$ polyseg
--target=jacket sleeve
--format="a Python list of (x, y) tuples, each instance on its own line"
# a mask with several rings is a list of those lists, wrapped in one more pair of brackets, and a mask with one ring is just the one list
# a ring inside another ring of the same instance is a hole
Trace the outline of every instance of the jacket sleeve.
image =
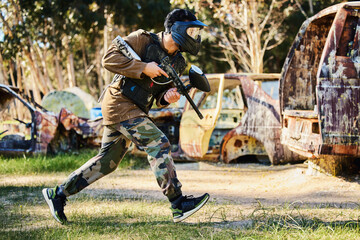
[[(113, 43), (111, 45), (103, 57), (102, 62), (103, 67), (111, 72), (115, 73), (120, 74), (127, 77), (139, 79), (143, 77), (142, 72), (146, 66), (146, 62), (139, 61), (134, 59), (130, 59), (123, 55)], [(150, 42), (149, 38), (144, 30), (139, 30), (132, 33), (123, 39), (133, 48), (133, 50), (141, 57), (144, 50), (145, 51), (146, 45)]]
[(166, 107), (171, 103), (168, 103), (164, 98), (165, 93), (166, 95), (167, 90), (161, 93), (157, 96), (156, 97), (156, 105), (160, 108)]
[[(171, 104), (167, 102), (164, 98), (164, 97), (166, 93), (169, 89), (166, 90), (160, 93), (156, 96), (155, 97), (156, 101), (156, 105), (160, 108), (166, 107)], [(170, 88), (176, 87), (175, 86), (172, 82)]]

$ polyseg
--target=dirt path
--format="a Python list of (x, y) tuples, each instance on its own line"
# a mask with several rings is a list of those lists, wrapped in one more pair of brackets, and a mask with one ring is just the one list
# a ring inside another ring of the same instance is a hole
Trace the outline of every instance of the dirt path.
[[(178, 176), (183, 185), (184, 194), (198, 195), (206, 192), (210, 193), (212, 201), (221, 203), (238, 204), (244, 206), (252, 206), (259, 202), (268, 205), (299, 202), (308, 205), (318, 205), (354, 208), (360, 203), (360, 186), (359, 181), (348, 181), (343, 179), (322, 174), (312, 175), (307, 174), (307, 166), (303, 164), (279, 166), (267, 166), (256, 164), (220, 165), (215, 165), (201, 162), (197, 163), (176, 164)], [(82, 192), (87, 194), (106, 197), (140, 198), (165, 200), (159, 189), (151, 171), (147, 170), (118, 170), (93, 184)], [(50, 175), (22, 176), (11, 178), (0, 176), (0, 182), (6, 186), (25, 186), (42, 184), (47, 185), (60, 184), (67, 175), (61, 174)]]
[[(191, 164), (177, 164), (178, 176), (183, 185), (183, 193), (197, 195), (207, 192), (211, 194), (213, 201), (234, 203), (244, 205), (252, 205), (259, 201), (264, 204), (275, 204), (290, 203), (299, 201), (305, 204), (314, 205), (325, 204), (357, 207), (360, 202), (360, 184), (357, 182), (351, 182), (343, 179), (322, 174), (313, 175), (309, 175), (306, 165), (267, 166), (255, 164), (241, 164), (233, 166), (220, 166), (203, 163), (195, 163)], [(113, 176), (111, 180), (116, 188), (121, 192), (129, 192), (130, 195), (145, 195), (145, 197), (163, 198), (153, 178), (151, 172), (145, 171), (133, 171), (135, 172), (121, 173), (117, 176)], [(105, 188), (105, 183), (99, 182), (96, 188)]]

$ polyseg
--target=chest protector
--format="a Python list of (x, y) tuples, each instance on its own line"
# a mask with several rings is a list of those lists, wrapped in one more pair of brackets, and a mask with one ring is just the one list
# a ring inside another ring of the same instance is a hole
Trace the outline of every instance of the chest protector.
[[(164, 76), (160, 76), (152, 79), (146, 75), (143, 79), (136, 79), (125, 77), (123, 77), (120, 88), (122, 94), (128, 98), (137, 105), (140, 109), (146, 113), (148, 113), (152, 106), (154, 101), (160, 94), (174, 86), (173, 83), (169, 79)], [(185, 69), (186, 65), (184, 58), (179, 51), (174, 57), (169, 55), (161, 48), (158, 36), (156, 34), (150, 33), (152, 40), (152, 42), (146, 46), (146, 50), (144, 55), (141, 60), (144, 62), (155, 62), (160, 65), (160, 60), (167, 56), (170, 58), (171, 64), (175, 70), (180, 76)]]

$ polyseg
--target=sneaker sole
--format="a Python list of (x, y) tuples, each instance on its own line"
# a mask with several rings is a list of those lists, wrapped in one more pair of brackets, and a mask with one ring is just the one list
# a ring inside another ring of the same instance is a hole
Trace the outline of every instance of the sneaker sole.
[(203, 206), (206, 204), (210, 196), (208, 194), (205, 199), (201, 202), (199, 206), (198, 206), (192, 210), (185, 213), (184, 214), (184, 215), (178, 218), (174, 218), (173, 220), (175, 223), (180, 222), (184, 220), (189, 217), (196, 212)]
[(60, 221), (57, 216), (56, 217), (55, 211), (53, 207), (53, 205), (51, 201), (48, 196), (47, 191), (47, 189), (43, 189), (42, 191), (43, 197), (44, 195), (45, 200), (48, 205), (50, 209), (50, 211), (55, 220), (62, 224), (64, 223)]

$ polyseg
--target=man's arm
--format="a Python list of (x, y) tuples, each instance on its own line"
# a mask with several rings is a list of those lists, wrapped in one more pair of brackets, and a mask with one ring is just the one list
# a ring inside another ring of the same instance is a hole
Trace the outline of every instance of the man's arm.
[[(120, 51), (116, 45), (112, 44), (105, 55), (104, 55), (102, 63), (105, 68), (110, 71), (127, 77), (139, 79), (146, 75), (152, 78), (162, 75), (169, 77), (162, 69), (158, 67), (158, 64), (154, 62), (148, 63), (143, 62), (139, 60), (129, 58), (122, 53)], [(132, 33), (128, 36), (123, 39), (129, 44), (136, 54), (141, 56), (147, 45), (150, 41), (149, 35), (143, 30), (139, 30)]]
[[(106, 52), (102, 60), (103, 67), (110, 71), (114, 73), (120, 74), (127, 77), (139, 79), (142, 78), (142, 74), (147, 65), (147, 63), (134, 59), (130, 59), (122, 54), (114, 44), (111, 44), (110, 48)], [(144, 50), (146, 45), (150, 42), (150, 38), (147, 36), (143, 30), (139, 30), (132, 33), (128, 36), (123, 39), (133, 48), (133, 49), (137, 54), (141, 56)]]

